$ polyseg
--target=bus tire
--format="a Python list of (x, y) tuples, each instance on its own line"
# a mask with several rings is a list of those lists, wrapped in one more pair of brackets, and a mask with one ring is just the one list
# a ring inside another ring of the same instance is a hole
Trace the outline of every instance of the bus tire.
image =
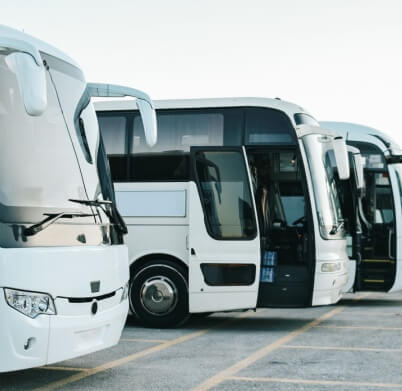
[(145, 326), (159, 328), (180, 326), (187, 321), (190, 316), (188, 306), (188, 286), (185, 269), (166, 259), (146, 264), (141, 269), (137, 270), (130, 282), (130, 291), (129, 293), (131, 310), (136, 316)]

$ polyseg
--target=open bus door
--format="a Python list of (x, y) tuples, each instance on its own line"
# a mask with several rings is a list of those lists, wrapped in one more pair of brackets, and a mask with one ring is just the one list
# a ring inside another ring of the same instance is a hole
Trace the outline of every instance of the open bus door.
[(191, 163), (191, 179), (188, 190), (189, 200), (188, 206), (189, 222), (188, 248), (189, 252), (189, 309), (191, 313), (256, 308), (260, 266), (260, 242), (252, 190), (251, 179), (244, 148), (240, 147), (192, 147), (190, 155)]

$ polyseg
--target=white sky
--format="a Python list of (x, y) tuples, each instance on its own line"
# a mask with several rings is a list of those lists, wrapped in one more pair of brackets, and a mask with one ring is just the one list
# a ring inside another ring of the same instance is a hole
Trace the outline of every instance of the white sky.
[(84, 70), (87, 80), (130, 85), (145, 90), (155, 99), (201, 97), (246, 96), (280, 97), (306, 107), (317, 119), (355, 122), (378, 128), (391, 135), (402, 145), (401, 113), (402, 71), (402, 0), (153, 0), (149, 1), (129, 0), (0, 0), (0, 23), (25, 31), (56, 46), (78, 61)]

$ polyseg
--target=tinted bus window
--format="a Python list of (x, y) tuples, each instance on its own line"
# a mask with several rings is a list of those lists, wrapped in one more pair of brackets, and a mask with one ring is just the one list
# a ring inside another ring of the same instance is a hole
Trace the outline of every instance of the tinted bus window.
[(287, 145), (297, 143), (295, 132), (290, 120), (285, 113), (278, 110), (263, 108), (251, 108), (246, 110), (246, 122), (245, 141), (246, 145), (262, 145), (266, 144), (275, 145)]
[(98, 120), (100, 129), (104, 143), (106, 152), (108, 156), (110, 165), (111, 173), (113, 181), (123, 182), (128, 180), (127, 171), (126, 139), (127, 117), (121, 114), (107, 115), (102, 115), (98, 115)]
[(243, 109), (199, 109), (197, 110), (157, 110), (158, 132), (158, 140), (156, 145), (150, 148), (146, 145), (143, 126), (140, 116), (136, 114), (134, 118), (132, 130), (130, 137), (130, 151), (129, 176), (131, 181), (184, 181), (189, 180), (189, 152), (191, 146), (222, 146), (226, 145), (235, 146), (243, 144), (241, 130)]
[(373, 170), (386, 171), (386, 165), (384, 155), (382, 151), (375, 145), (363, 142), (356, 142), (347, 140), (349, 144), (359, 149), (363, 160), (364, 168), (367, 169)]
[(256, 223), (255, 223), (248, 177), (243, 155), (240, 151), (198, 151), (195, 156), (196, 170), (204, 207), (204, 210), (210, 235), (216, 239), (253, 239), (256, 234)]
[(294, 118), (296, 125), (305, 125), (320, 126), (317, 120), (315, 119), (311, 116), (307, 114), (303, 113), (296, 113), (294, 116)]

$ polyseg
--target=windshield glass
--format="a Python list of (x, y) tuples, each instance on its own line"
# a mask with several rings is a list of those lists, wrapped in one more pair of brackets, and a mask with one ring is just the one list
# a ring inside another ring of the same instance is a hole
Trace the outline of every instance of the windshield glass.
[[(74, 121), (75, 110), (86, 87), (81, 71), (75, 67), (51, 56), (43, 55), (50, 67), (46, 75), (48, 107), (41, 116), (35, 117), (29, 116), (25, 111), (15, 76), (8, 67), (5, 61), (5, 55), (0, 55), (0, 143), (1, 152), (0, 176), (1, 180), (0, 199), (0, 221), (4, 223), (29, 222), (35, 223), (43, 219), (45, 213), (81, 211), (85, 213), (91, 213), (90, 208), (72, 203), (68, 199), (93, 199), (100, 190), (98, 175), (96, 165), (91, 163), (88, 155), (95, 158), (99, 140), (99, 132), (95, 114), (91, 104), (82, 112), (81, 129), (75, 130)], [(80, 138), (85, 133), (84, 143)], [(94, 222), (93, 217), (87, 220)]]
[(391, 167), (393, 167), (396, 173), (399, 189), (400, 200), (401, 204), (401, 209), (402, 207), (402, 163), (398, 163), (396, 164), (392, 164)]
[(341, 209), (341, 206), (336, 184), (334, 154), (330, 137), (317, 134), (311, 134), (303, 137), (303, 142), (305, 147), (310, 169), (311, 177), (314, 189), (314, 195), (320, 228), (321, 236), (325, 239), (339, 239), (343, 238), (345, 234)]

